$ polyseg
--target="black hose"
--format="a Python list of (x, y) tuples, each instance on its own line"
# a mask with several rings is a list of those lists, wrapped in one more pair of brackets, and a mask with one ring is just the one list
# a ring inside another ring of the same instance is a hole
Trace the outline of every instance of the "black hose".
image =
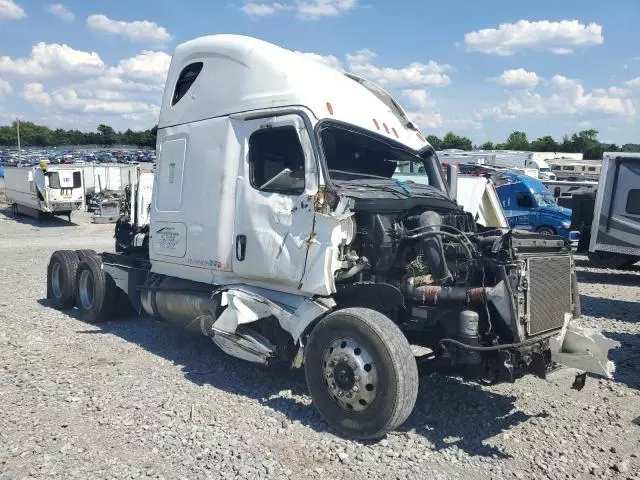
[(440, 346), (444, 349), (446, 349), (445, 344), (453, 344), (463, 349), (473, 351), (495, 351), (513, 348), (517, 348), (531, 345), (547, 339), (557, 334), (555, 331), (554, 333), (528, 340), (518, 343), (504, 344), (485, 347), (483, 346), (472, 346), (451, 338), (444, 338), (439, 341)]
[(422, 238), (428, 236), (435, 236), (439, 235), (456, 240), (464, 249), (469, 259), (469, 260), (473, 260), (473, 255), (471, 251), (467, 245), (456, 235), (446, 232), (439, 231), (435, 232), (424, 232), (414, 235), (409, 236), (406, 238), (413, 240)]

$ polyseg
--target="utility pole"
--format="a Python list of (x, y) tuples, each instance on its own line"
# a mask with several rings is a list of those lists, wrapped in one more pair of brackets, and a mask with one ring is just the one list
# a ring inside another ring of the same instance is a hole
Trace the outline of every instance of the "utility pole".
[(21, 150), (20, 131), (20, 124), (19, 117), (17, 117), (16, 122), (17, 122), (16, 126), (17, 130), (17, 134), (18, 154), (18, 162), (20, 165), (21, 161)]

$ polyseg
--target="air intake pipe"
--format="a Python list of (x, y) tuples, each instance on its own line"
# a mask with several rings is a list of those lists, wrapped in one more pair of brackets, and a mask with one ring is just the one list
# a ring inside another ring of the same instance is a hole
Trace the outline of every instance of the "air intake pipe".
[[(427, 236), (422, 240), (422, 248), (425, 262), (427, 265), (435, 283), (440, 284), (447, 283), (452, 280), (452, 276), (448, 268), (445, 257), (442, 242), (441, 236), (436, 234)], [(433, 211), (425, 211), (420, 215), (419, 220), (420, 230), (423, 232), (435, 233), (440, 232), (440, 225), (442, 225), (442, 217), (437, 213)]]

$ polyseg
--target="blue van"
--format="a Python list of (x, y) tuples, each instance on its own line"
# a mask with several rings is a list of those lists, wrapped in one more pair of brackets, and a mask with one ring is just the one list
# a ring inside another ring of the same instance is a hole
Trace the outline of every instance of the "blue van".
[(492, 175), (492, 179), (496, 184), (496, 190), (500, 199), (503, 209), (511, 228), (531, 231), (541, 233), (561, 236), (577, 245), (579, 238), (579, 231), (571, 231), (571, 210), (557, 205), (555, 197), (539, 180), (517, 172), (502, 171)]

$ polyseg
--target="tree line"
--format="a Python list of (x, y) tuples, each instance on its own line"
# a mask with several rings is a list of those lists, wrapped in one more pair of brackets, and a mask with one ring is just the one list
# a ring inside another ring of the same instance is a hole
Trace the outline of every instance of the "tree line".
[[(25, 121), (21, 121), (19, 126), (21, 146), (43, 147), (79, 145), (95, 145), (102, 146), (125, 145), (155, 148), (156, 143), (157, 127), (142, 131), (133, 131), (129, 129), (123, 132), (115, 131), (111, 126), (100, 124), (95, 132), (82, 132), (76, 129), (69, 130), (61, 129), (52, 130), (48, 127)], [(11, 147), (17, 146), (17, 130), (16, 121), (10, 126), (0, 126), (0, 146)]]
[(601, 143), (597, 137), (599, 132), (593, 128), (568, 135), (564, 135), (560, 143), (551, 136), (544, 136), (530, 142), (525, 132), (515, 131), (510, 134), (504, 143), (486, 142), (478, 146), (473, 144), (469, 138), (450, 132), (444, 135), (442, 139), (434, 135), (426, 136), (429, 143), (437, 150), (455, 149), (466, 150), (480, 149), (485, 150), (509, 150), (570, 153), (582, 153), (585, 159), (602, 159), (604, 151), (619, 152), (640, 152), (640, 144), (629, 143), (621, 145)]
[[(430, 134), (427, 139), (436, 150), (457, 149), (469, 151), (473, 149), (494, 150), (511, 150), (553, 152), (582, 153), (585, 159), (601, 159), (604, 151), (640, 152), (640, 144), (628, 143), (621, 146), (601, 143), (598, 139), (598, 130), (591, 129), (563, 136), (562, 141), (557, 141), (551, 136), (544, 136), (530, 142), (525, 132), (515, 131), (510, 134), (504, 143), (487, 142), (475, 146), (469, 138), (448, 131), (442, 138)], [(78, 130), (53, 129), (30, 122), (20, 122), (21, 145), (26, 146), (46, 147), (55, 146), (84, 145), (97, 145), (102, 146), (125, 145), (156, 148), (157, 126), (145, 131), (133, 131), (129, 129), (123, 132), (115, 131), (111, 126), (100, 124), (95, 132), (82, 132)], [(0, 126), (0, 145), (12, 147), (17, 146), (17, 136), (16, 121), (10, 126)]]

